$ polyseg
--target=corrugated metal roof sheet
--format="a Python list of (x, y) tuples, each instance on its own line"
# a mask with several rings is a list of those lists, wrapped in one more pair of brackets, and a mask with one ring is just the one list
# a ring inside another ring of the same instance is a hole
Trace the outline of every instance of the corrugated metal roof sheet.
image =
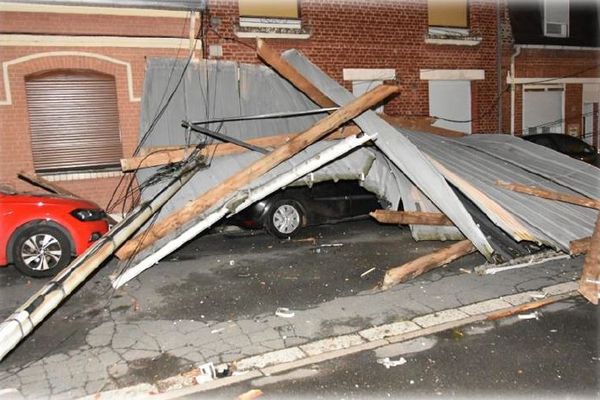
[[(498, 187), (495, 182), (500, 180), (541, 187), (551, 190), (578, 195), (575, 191), (556, 183), (542, 175), (545, 171), (556, 180), (560, 164), (556, 162), (557, 157), (566, 163), (561, 169), (563, 180), (569, 174), (572, 187), (581, 190), (588, 190), (590, 180), (582, 178), (588, 176), (591, 180), (600, 178), (600, 170), (594, 171), (589, 169), (585, 163), (570, 159), (565, 161), (553, 151), (546, 160), (547, 150), (540, 146), (525, 146), (522, 151), (515, 149), (516, 143), (521, 140), (505, 135), (480, 135), (462, 138), (444, 138), (422, 132), (402, 130), (412, 142), (421, 150), (495, 201), (525, 224), (529, 232), (538, 241), (568, 251), (570, 241), (591, 235), (594, 228), (597, 212), (591, 209), (565, 203), (543, 199), (515, 192)], [(491, 209), (485, 209), (481, 202), (474, 201), (488, 215), (495, 212)], [(498, 147), (498, 156), (493, 154), (493, 150), (498, 143), (505, 144)], [(538, 173), (528, 172), (535, 169)]]

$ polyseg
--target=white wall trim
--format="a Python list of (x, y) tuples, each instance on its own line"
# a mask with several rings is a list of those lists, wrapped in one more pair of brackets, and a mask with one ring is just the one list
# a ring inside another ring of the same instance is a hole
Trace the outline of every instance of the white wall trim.
[[(587, 84), (600, 83), (600, 77), (580, 78), (573, 77), (569, 78), (538, 77), (534, 78), (514, 78), (514, 84), (533, 84), (537, 83), (560, 84)], [(507, 78), (507, 83), (513, 82), (509, 75)]]
[(519, 47), (525, 49), (537, 49), (560, 50), (569, 50), (574, 51), (572, 50), (581, 51), (593, 51), (600, 52), (600, 47), (596, 47), (574, 46), (550, 45), (522, 45), (518, 44), (520, 45), (515, 45), (515, 47)]
[(8, 70), (10, 66), (40, 58), (49, 57), (58, 57), (73, 56), (93, 58), (119, 65), (124, 66), (126, 70), (128, 86), (128, 94), (130, 102), (139, 102), (142, 98), (134, 96), (132, 69), (130, 63), (100, 54), (87, 52), (71, 51), (58, 51), (54, 52), (48, 52), (32, 54), (8, 61), (2, 62), (2, 69), (4, 89), (5, 93), (4, 100), (0, 100), (0, 106), (12, 104), (12, 98), (10, 86), (9, 74)]
[(239, 38), (263, 38), (286, 39), (309, 39), (311, 34), (307, 33), (284, 33), (272, 32), (250, 31), (239, 31), (234, 34)]
[(355, 68), (343, 68), (343, 80), (347, 81), (362, 80), (368, 81), (371, 80), (392, 80), (396, 79), (396, 73), (395, 69), (377, 69)]
[(428, 37), (424, 39), (426, 44), (439, 45), (465, 46), (475, 46), (479, 45), (482, 41), (482, 39), (477, 37), (461, 39), (443, 38), (436, 38)]
[(420, 69), (420, 79), (423, 80), (485, 80), (485, 71), (481, 69)]
[[(177, 49), (190, 47), (190, 38), (185, 38), (140, 37), (104, 36), (79, 36), (57, 35), (40, 35), (18, 34), (0, 34), (0, 46), (49, 47), (115, 47), (138, 48), (170, 48)], [(197, 41), (196, 48), (200, 48), (200, 41)]]
[(14, 3), (0, 2), (0, 12), (17, 12), (40, 13), (78, 14), (99, 15), (128, 16), (151, 17), (184, 18), (190, 13), (186, 11), (132, 8), (108, 7), (76, 6), (62, 5), (32, 4), (34, 3)]

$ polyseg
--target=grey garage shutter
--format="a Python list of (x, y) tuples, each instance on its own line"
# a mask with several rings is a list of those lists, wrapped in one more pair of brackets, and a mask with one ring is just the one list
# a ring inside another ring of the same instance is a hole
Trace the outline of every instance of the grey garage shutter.
[(119, 126), (119, 119), (115, 81), (113, 77), (88, 72), (72, 71), (61, 71), (42, 75), (26, 80), (26, 87), (33, 156), (35, 170), (39, 172), (69, 171), (101, 169), (119, 166), (119, 161), (122, 155)]

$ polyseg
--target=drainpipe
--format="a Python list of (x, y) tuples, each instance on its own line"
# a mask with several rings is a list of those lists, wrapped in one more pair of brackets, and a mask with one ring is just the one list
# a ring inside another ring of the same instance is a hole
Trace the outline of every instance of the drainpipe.
[(511, 135), (514, 136), (515, 132), (515, 89), (516, 91), (515, 84), (515, 61), (516, 57), (520, 55), (521, 51), (521, 47), (516, 44), (516, 51), (511, 56), (510, 77), (511, 75)]

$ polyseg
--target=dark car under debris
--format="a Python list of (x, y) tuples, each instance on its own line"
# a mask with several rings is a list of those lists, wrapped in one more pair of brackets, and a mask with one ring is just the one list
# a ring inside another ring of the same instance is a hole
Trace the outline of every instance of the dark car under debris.
[(580, 160), (600, 168), (600, 156), (596, 148), (592, 146), (580, 139), (566, 134), (545, 133), (543, 134), (539, 134), (524, 136), (522, 137), (523, 139), (536, 144), (547, 147), (576, 159)]
[(381, 206), (376, 196), (359, 185), (358, 181), (329, 181), (314, 184), (310, 187), (306, 186), (298, 186), (285, 188), (254, 204), (237, 215), (233, 222), (243, 227), (250, 228), (264, 228), (270, 233), (278, 237), (284, 238), (293, 236), (304, 226), (337, 222), (366, 215)]

